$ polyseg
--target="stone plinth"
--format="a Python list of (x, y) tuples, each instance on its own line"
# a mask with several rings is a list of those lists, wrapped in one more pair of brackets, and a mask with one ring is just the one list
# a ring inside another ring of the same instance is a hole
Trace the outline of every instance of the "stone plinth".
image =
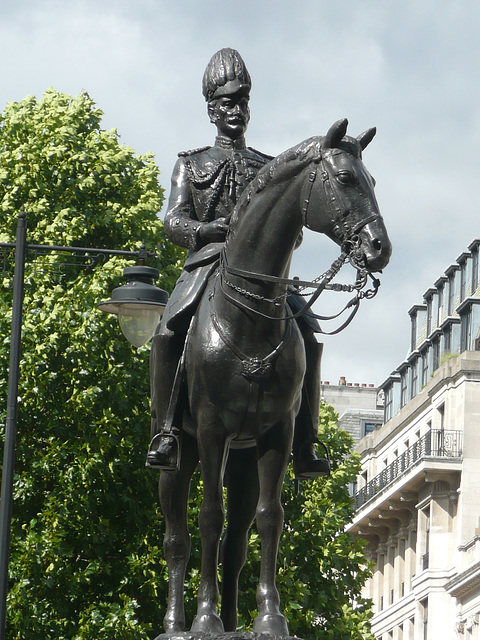
[(244, 632), (227, 632), (218, 634), (189, 632), (175, 632), (171, 634), (161, 634), (154, 640), (301, 640), (300, 638), (289, 636), (282, 636), (266, 633)]

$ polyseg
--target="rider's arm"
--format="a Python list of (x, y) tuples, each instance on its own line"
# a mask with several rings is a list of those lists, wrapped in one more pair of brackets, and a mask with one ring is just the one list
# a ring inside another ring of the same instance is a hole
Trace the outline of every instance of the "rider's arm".
[(198, 248), (197, 232), (200, 224), (196, 216), (186, 165), (183, 158), (179, 158), (176, 163), (172, 176), (171, 183), (171, 191), (167, 210), (164, 221), (165, 232), (168, 238), (174, 243), (180, 246), (195, 250)]
[(177, 161), (173, 171), (168, 209), (164, 221), (165, 232), (168, 238), (177, 245), (196, 251), (210, 242), (220, 242), (224, 240), (228, 227), (224, 218), (219, 218), (210, 222), (203, 222), (199, 220), (196, 213), (187, 168), (184, 160), (181, 156)]

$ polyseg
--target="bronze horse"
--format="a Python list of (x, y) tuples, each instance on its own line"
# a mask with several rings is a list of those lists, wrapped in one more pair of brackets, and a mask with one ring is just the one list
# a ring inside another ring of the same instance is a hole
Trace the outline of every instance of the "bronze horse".
[[(372, 128), (357, 138), (346, 136), (347, 120), (340, 120), (332, 126), (325, 137), (313, 137), (287, 151), (266, 165), (245, 191), (232, 216), (221, 265), (209, 283), (188, 333), (185, 355), (186, 394), (182, 415), (182, 447), (178, 471), (160, 473), (160, 498), (166, 524), (164, 547), (169, 573), (169, 598), (164, 623), (167, 634), (182, 630), (185, 624), (183, 588), (190, 544), (187, 522), (188, 491), (193, 472), (200, 460), (204, 489), (199, 521), (202, 544), (201, 576), (197, 612), (191, 631), (214, 633), (236, 630), (238, 578), (246, 556), (249, 528), (255, 517), (261, 542), (261, 564), (257, 595), (258, 612), (253, 631), (288, 636), (288, 626), (282, 613), (275, 581), (277, 552), (283, 521), (281, 490), (291, 450), (294, 421), (299, 408), (305, 365), (305, 350), (296, 322), (290, 319), (285, 302), (287, 285), (281, 279), (288, 275), (292, 254), (303, 226), (325, 234), (339, 244), (347, 255), (356, 246), (356, 263), (375, 273), (387, 265), (392, 249), (374, 194), (374, 182), (361, 160), (362, 151), (376, 134)], [(228, 518), (222, 545), (222, 611), (218, 616), (217, 564), (225, 518), (222, 486), (227, 486)]]

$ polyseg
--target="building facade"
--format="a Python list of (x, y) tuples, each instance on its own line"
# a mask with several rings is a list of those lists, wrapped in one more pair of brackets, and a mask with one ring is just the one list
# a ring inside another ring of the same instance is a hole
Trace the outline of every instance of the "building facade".
[(409, 310), (411, 321), (410, 349), (406, 359), (381, 386), (385, 395), (385, 422), (358, 442), (362, 465), (355, 492), (356, 515), (348, 530), (367, 540), (369, 556), (374, 566), (373, 576), (366, 586), (365, 595), (372, 599), (374, 607), (373, 633), (380, 640), (480, 640), (480, 374), (478, 252), (480, 242), (476, 239), (425, 295), (422, 303)]
[(369, 433), (383, 424), (384, 413), (383, 390), (379, 390), (372, 384), (347, 382), (343, 376), (336, 385), (325, 381), (321, 383), (322, 399), (332, 406), (339, 415), (338, 426), (350, 433), (355, 443)]

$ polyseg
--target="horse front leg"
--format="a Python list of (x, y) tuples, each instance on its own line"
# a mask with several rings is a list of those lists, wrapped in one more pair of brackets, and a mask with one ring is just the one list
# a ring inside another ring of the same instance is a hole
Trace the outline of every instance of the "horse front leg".
[(175, 472), (161, 472), (159, 483), (159, 493), (161, 506), (165, 519), (164, 553), (168, 569), (168, 597), (167, 608), (164, 620), (164, 628), (167, 633), (172, 632), (183, 631), (185, 627), (184, 588), (186, 569), (190, 553), (190, 537), (188, 529), (187, 512), (189, 491), (191, 478), (198, 462), (198, 454), (196, 442), (193, 438), (182, 432), (182, 444), (179, 470)]
[(275, 581), (278, 547), (283, 525), (284, 512), (281, 502), (281, 493), (285, 472), (289, 459), (293, 430), (293, 420), (279, 424), (268, 432), (257, 444), (259, 450), (258, 471), (259, 475), (260, 493), (256, 515), (258, 532), (261, 540), (261, 559), (260, 574), (257, 592), (257, 604), (258, 614), (254, 621), (253, 632), (288, 635), (288, 628), (286, 620), (280, 610), (280, 600)]
[(204, 420), (198, 420), (202, 426), (198, 432), (198, 443), (204, 489), (202, 503), (199, 515), (199, 527), (202, 544), (201, 575), (197, 605), (197, 612), (192, 625), (191, 630), (195, 632), (214, 633), (220, 633), (224, 631), (223, 623), (217, 613), (219, 598), (217, 574), (220, 539), (223, 530), (225, 518), (223, 500), (223, 476), (228, 448), (224, 429), (205, 426), (208, 422)]
[(239, 575), (245, 563), (248, 545), (248, 531), (254, 519), (258, 498), (258, 476), (256, 447), (246, 449), (230, 450), (225, 475), (225, 483), (227, 490), (228, 518), (221, 549), (222, 563), (221, 617), (226, 631), (235, 631), (237, 627), (238, 591)]

